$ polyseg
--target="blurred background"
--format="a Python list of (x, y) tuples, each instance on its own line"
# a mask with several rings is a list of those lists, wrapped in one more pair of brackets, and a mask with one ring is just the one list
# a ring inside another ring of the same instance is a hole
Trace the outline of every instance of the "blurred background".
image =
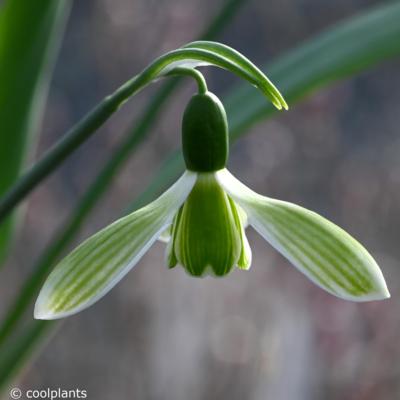
[[(301, 204), (331, 219), (360, 240), (373, 254), (383, 271), (393, 298), (387, 301), (358, 304), (337, 299), (314, 286), (250, 228), (247, 234), (254, 254), (251, 271), (235, 271), (223, 279), (193, 279), (181, 267), (168, 271), (164, 265), (165, 244), (157, 243), (117, 287), (90, 309), (64, 321), (16, 383), (24, 390), (46, 388), (87, 389), (89, 399), (198, 399), (363, 400), (400, 398), (400, 317), (399, 310), (400, 157), (399, 115), (400, 93), (399, 60), (394, 60), (323, 90), (268, 121), (259, 123), (232, 146), (229, 169), (252, 189), (269, 196)], [(52, 81), (37, 154), (41, 154), (96, 103), (158, 56), (196, 38), (222, 4), (209, 0), (99, 0), (74, 2)], [(4, 314), (38, 256), (61, 226), (94, 177), (156, 91), (157, 83), (134, 98), (32, 194), (14, 249), (7, 261), (0, 284), (0, 316)], [(332, 3), (313, 0), (248, 0), (218, 39), (243, 53), (260, 66), (342, 19), (383, 2), (376, 0), (338, 0)], [(185, 106), (196, 86), (188, 80), (169, 102), (148, 139), (123, 170), (82, 229), (76, 244), (120, 215), (130, 201), (142, 192), (170, 152), (180, 147), (180, 119)], [(210, 90), (223, 97), (239, 80), (230, 73), (208, 68), (205, 72)]]

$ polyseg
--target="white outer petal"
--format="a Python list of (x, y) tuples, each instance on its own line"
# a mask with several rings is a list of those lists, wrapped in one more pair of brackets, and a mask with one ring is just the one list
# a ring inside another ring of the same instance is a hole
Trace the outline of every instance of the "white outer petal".
[(233, 199), (242, 206), (248, 216), (250, 225), (311, 280), (319, 286), (334, 295), (351, 301), (367, 301), (384, 299), (390, 297), (382, 272), (372, 257), (362, 245), (336, 225), (315, 213), (299, 206), (286, 202), (268, 198), (257, 194), (239, 181), (228, 170), (224, 169), (217, 172), (217, 178), (220, 184)]
[[(174, 216), (189, 194), (197, 180), (197, 173), (186, 171), (176, 183), (156, 200), (144, 207), (114, 222), (85, 241), (57, 265), (44, 284), (35, 305), (34, 315), (36, 319), (56, 319), (74, 314), (90, 306), (102, 297), (119, 282), (140, 259), (148, 249), (171, 222)], [(78, 300), (83, 295), (82, 301)]]

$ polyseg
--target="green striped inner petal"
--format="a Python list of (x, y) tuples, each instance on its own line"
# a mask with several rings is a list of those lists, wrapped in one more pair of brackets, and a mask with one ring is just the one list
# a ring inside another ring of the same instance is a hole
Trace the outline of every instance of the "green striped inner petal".
[(54, 319), (63, 317), (73, 314), (86, 308), (98, 300), (120, 281), (125, 274), (131, 269), (165, 229), (170, 225), (174, 216), (194, 186), (197, 177), (195, 173), (187, 171), (173, 186), (156, 200), (145, 207), (113, 223), (88, 239), (78, 247), (58, 264), (46, 281), (40, 293), (35, 306), (35, 319)]
[(223, 276), (229, 273), (239, 260), (242, 248), (242, 231), (240, 218), (235, 208), (234, 202), (230, 200), (215, 178), (215, 172), (209, 173), (199, 173), (196, 184), (185, 202), (174, 226), (173, 241), (173, 247), (174, 255), (170, 252), (170, 260), (179, 262), (190, 275), (201, 277), (209, 274), (217, 276)]
[(363, 246), (343, 230), (331, 222), (315, 213), (304, 208), (287, 202), (271, 199), (253, 192), (224, 169), (216, 173), (220, 183), (234, 200), (239, 203), (247, 214), (251, 225), (269, 242), (301, 271), (315, 283), (334, 295), (348, 300), (361, 301), (376, 300), (390, 297), (384, 278), (378, 266), (372, 257)]

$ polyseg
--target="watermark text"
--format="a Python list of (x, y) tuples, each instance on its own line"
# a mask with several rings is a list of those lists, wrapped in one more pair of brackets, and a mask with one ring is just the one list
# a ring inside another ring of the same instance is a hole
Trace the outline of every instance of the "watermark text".
[(51, 400), (66, 399), (87, 399), (88, 397), (87, 390), (83, 389), (65, 389), (57, 388), (35, 389), (29, 389), (24, 391), (17, 387), (10, 389), (9, 395), (11, 399), (15, 400), (22, 399), (47, 399)]

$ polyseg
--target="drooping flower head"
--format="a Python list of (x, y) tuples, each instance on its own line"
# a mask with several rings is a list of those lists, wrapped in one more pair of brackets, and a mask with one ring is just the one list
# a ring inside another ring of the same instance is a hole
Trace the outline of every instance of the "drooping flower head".
[(193, 96), (184, 113), (182, 124), (182, 141), (183, 153), (187, 169), (196, 173), (196, 181), (188, 197), (175, 216), (171, 229), (171, 237), (167, 250), (167, 259), (169, 268), (178, 264), (182, 265), (190, 275), (202, 277), (206, 274), (221, 276), (228, 274), (235, 265), (246, 270), (251, 264), (251, 253), (247, 241), (243, 225), (243, 213), (218, 182), (216, 172), (224, 169), (227, 161), (229, 144), (227, 119), (223, 105), (214, 94), (208, 92)]
[(249, 224), (268, 242), (317, 285), (334, 295), (348, 300), (363, 301), (384, 299), (390, 296), (380, 269), (372, 257), (362, 245), (336, 225), (315, 213), (299, 206), (257, 194), (236, 179), (225, 167), (228, 159), (229, 141), (227, 117), (221, 101), (212, 93), (204, 91), (193, 96), (186, 108), (182, 122), (182, 148), (187, 170), (175, 184), (152, 203), (113, 223), (85, 241), (57, 265), (44, 284), (35, 307), (35, 319), (55, 319), (74, 314), (88, 307), (102, 297), (124, 277), (158, 238), (168, 241), (166, 252), (166, 262), (170, 269), (180, 264), (191, 276), (198, 277), (209, 275), (220, 277), (228, 274), (235, 267), (246, 270), (251, 266), (251, 250), (245, 234), (245, 229)]

